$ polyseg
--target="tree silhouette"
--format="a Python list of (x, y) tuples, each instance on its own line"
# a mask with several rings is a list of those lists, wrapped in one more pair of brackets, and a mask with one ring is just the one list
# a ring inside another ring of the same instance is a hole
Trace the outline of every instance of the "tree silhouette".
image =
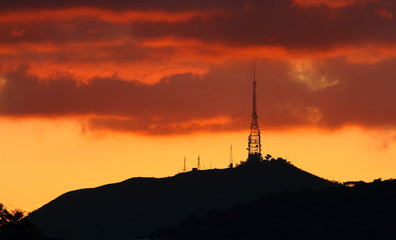
[(9, 211), (5, 208), (3, 204), (0, 203), (0, 231), (1, 231), (6, 227), (10, 225), (16, 224), (23, 219), (24, 215), (24, 212), (21, 210), (17, 209), (10, 211)]
[(3, 204), (0, 203), (0, 240), (23, 240), (27, 239), (32, 240), (42, 240), (49, 239), (42, 236), (39, 231), (32, 223), (25, 219), (25, 212), (19, 209), (17, 209), (10, 211), (5, 208)]

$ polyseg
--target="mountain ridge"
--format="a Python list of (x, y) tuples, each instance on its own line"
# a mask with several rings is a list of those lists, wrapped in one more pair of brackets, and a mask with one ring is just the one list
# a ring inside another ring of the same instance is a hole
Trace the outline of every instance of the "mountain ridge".
[(324, 189), (338, 185), (297, 168), (286, 161), (275, 160), (273, 161), (264, 161), (260, 164), (255, 166), (240, 166), (236, 168), (199, 170), (176, 174), (175, 176), (162, 178), (145, 177), (131, 178), (118, 183), (113, 183), (93, 188), (88, 188), (71, 191), (60, 196), (32, 213), (28, 218), (34, 223), (49, 237), (64, 239), (130, 239), (141, 236), (147, 235), (156, 230), (172, 226), (191, 216), (204, 216), (209, 209), (228, 209), (239, 203), (251, 202), (270, 193), (275, 194), (285, 191), (298, 191), (304, 189)]

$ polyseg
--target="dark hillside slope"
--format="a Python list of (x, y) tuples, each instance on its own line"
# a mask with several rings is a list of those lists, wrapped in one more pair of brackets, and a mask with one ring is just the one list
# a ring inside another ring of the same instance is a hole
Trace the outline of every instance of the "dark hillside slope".
[(29, 218), (49, 237), (72, 239), (127, 239), (148, 234), (158, 229), (162, 229), (176, 224), (192, 215), (203, 216), (210, 209), (227, 209), (238, 203), (244, 203), (253, 201), (269, 193), (278, 193), (284, 191), (296, 191), (307, 188), (314, 189), (323, 189), (337, 185), (298, 169), (290, 164), (280, 161), (267, 161), (256, 167), (242, 166), (231, 169), (195, 171), (179, 174), (173, 177), (157, 179), (153, 178), (133, 178), (123, 182), (90, 189), (85, 189), (69, 192), (57, 198), (31, 214)]
[(294, 239), (315, 240), (322, 239), (337, 240), (371, 239), (375, 240), (396, 239), (396, 180), (376, 181), (369, 184), (361, 183), (353, 187), (341, 187), (318, 191), (292, 192), (266, 196), (254, 202), (237, 206), (227, 210), (210, 211), (204, 218), (191, 217), (175, 227), (159, 231), (151, 235), (152, 239), (181, 239), (185, 240), (206, 239), (224, 240), (249, 239), (257, 239), (286, 240)]

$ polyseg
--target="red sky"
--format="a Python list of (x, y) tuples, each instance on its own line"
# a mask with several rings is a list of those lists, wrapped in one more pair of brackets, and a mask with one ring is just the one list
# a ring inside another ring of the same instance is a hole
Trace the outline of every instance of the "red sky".
[[(260, 125), (263, 132), (268, 131), (277, 136), (302, 130), (320, 137), (343, 133), (357, 129), (366, 135), (379, 134), (381, 149), (391, 149), (393, 157), (396, 127), (396, 0), (272, 0), (268, 1), (212, 0), (190, 1), (182, 0), (114, 1), (43, 1), (33, 0), (24, 2), (2, 0), (0, 6), (0, 116), (4, 121), (1, 129), (11, 128), (22, 129), (25, 123), (31, 123), (31, 129), (41, 126), (37, 121), (52, 123), (66, 119), (75, 119), (79, 138), (105, 133), (108, 141), (121, 134), (142, 138), (149, 136), (154, 142), (160, 139), (165, 146), (170, 139), (191, 138), (200, 134), (223, 135), (237, 133), (247, 134), (250, 118), (250, 101), (253, 59), (256, 60)], [(3, 158), (5, 162), (17, 162), (31, 157), (27, 151), (26, 156)], [(350, 176), (366, 179), (363, 172)], [(50, 132), (48, 138), (58, 141), (61, 136), (56, 137)], [(336, 176), (336, 172), (328, 172), (327, 177), (344, 178)], [(74, 157), (93, 158), (89, 153)], [(142, 175), (152, 173), (142, 168)], [(85, 152), (82, 147), (75, 152)], [(349, 152), (348, 159), (355, 153)]]

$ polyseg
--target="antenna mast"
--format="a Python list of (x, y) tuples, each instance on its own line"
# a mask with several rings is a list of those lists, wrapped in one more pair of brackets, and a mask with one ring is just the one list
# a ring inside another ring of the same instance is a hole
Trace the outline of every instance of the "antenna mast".
[[(255, 120), (257, 121), (258, 115), (257, 117), (256, 102), (256, 87), (255, 70), (255, 61), (254, 63), (253, 80), (253, 105), (252, 118), (256, 118)], [(253, 120), (255, 119), (251, 119)]]
[(200, 166), (200, 156), (198, 156), (198, 160), (197, 169), (200, 170), (201, 169)]
[(248, 159), (247, 161), (251, 163), (255, 162), (259, 162), (262, 160), (261, 151), (261, 141), (260, 132), (258, 124), (257, 106), (256, 97), (256, 87), (257, 83), (255, 77), (255, 63), (254, 61), (253, 77), (253, 81), (252, 108), (252, 112), (251, 129), (250, 134), (248, 138)]
[(184, 157), (184, 163), (183, 172), (186, 172), (186, 157)]
[(233, 168), (233, 158), (232, 149), (232, 145), (230, 145), (230, 159), (229, 168)]

